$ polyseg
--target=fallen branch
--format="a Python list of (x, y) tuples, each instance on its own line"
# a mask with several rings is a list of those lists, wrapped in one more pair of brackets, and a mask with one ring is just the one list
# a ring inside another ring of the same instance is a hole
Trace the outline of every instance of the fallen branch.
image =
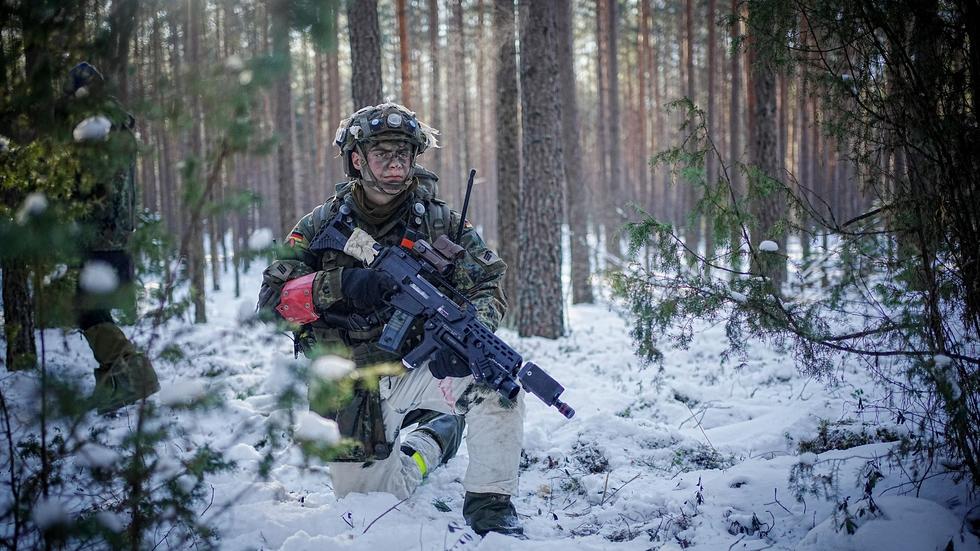
[(619, 488), (615, 489), (609, 496), (610, 500), (625, 486), (639, 478), (641, 476), (639, 473), (626, 482), (622, 484)]
[(378, 520), (396, 508), (403, 503), (409, 499), (406, 497), (393, 505), (376, 518), (369, 523), (362, 533), (362, 535), (366, 533)]

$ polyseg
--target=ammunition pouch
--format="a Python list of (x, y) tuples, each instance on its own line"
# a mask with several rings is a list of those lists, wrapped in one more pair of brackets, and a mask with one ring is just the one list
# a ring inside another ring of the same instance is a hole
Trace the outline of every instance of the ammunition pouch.
[(390, 454), (394, 445), (388, 441), (385, 430), (381, 405), (381, 396), (377, 390), (371, 390), (359, 385), (354, 391), (353, 397), (349, 403), (335, 414), (334, 418), (338, 426), (341, 436), (354, 441), (355, 445), (347, 452), (335, 459), (340, 462), (361, 462), (386, 459)]

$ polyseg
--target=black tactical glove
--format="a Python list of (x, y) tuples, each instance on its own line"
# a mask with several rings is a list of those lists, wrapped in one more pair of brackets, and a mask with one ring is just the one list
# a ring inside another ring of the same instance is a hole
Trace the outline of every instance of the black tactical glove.
[(441, 349), (434, 353), (429, 362), (429, 369), (433, 376), (438, 379), (443, 379), (447, 377), (463, 377), (471, 375), (472, 373), (465, 361), (461, 360), (450, 349)]
[(385, 304), (385, 300), (391, 296), (398, 288), (395, 280), (387, 274), (373, 269), (365, 268), (345, 268), (342, 273), (341, 286), (341, 292), (356, 310), (367, 312), (374, 311)]

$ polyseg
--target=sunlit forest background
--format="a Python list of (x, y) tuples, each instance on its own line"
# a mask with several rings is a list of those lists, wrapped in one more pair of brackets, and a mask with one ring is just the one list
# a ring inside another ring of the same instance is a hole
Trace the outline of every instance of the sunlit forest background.
[(568, 306), (603, 301), (626, 317), (637, 352), (644, 361), (662, 362), (665, 343), (688, 346), (698, 323), (725, 325), (725, 362), (744, 363), (750, 338), (774, 344), (806, 376), (835, 381), (844, 360), (856, 362), (885, 389), (874, 407), (907, 429), (900, 451), (927, 466), (908, 477), (924, 479), (936, 464), (975, 485), (980, 476), (980, 139), (980, 9), (975, 1), (577, 0), (25, 0), (0, 3), (0, 244), (7, 367), (35, 362), (39, 327), (69, 326), (49, 316), (45, 298), (74, 287), (49, 274), (78, 260), (73, 229), (91, 205), (78, 191), (77, 126), (65, 118), (67, 72), (83, 60), (101, 69), (107, 90), (135, 117), (138, 228), (130, 247), (137, 261), (144, 320), (207, 324), (206, 299), (231, 281), (236, 297), (241, 273), (265, 268), (271, 255), (263, 234), (281, 240), (300, 217), (329, 198), (345, 176), (333, 142), (340, 121), (360, 107), (394, 100), (440, 131), (440, 143), (417, 160), (439, 176), (439, 195), (460, 211), (470, 167), (478, 171), (468, 218), (509, 266), (505, 286), (511, 313), (504, 323), (523, 337), (559, 338), (568, 334)]

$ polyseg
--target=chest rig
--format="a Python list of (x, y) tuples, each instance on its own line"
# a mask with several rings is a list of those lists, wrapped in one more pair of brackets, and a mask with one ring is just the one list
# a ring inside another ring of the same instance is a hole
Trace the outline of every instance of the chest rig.
[[(421, 178), (415, 192), (391, 218), (380, 226), (372, 226), (358, 217), (351, 190), (352, 182), (343, 182), (337, 185), (335, 196), (316, 212), (314, 220), (314, 236), (343, 209), (351, 218), (350, 222), (368, 233), (382, 246), (401, 246), (411, 249), (416, 239), (425, 239), (431, 242), (449, 240), (451, 211), (444, 202), (434, 197), (433, 190), (435, 183), (433, 174), (433, 179)], [(320, 311), (320, 320), (308, 326), (297, 337), (297, 348), (308, 348), (318, 341), (322, 344), (339, 341), (351, 349), (355, 363), (360, 366), (376, 363), (398, 361), (400, 357), (379, 349), (375, 344), (386, 320), (386, 311), (367, 314), (351, 311), (342, 304), (328, 311)], [(362, 267), (361, 261), (340, 252), (329, 250), (317, 254), (316, 262), (319, 270)]]

